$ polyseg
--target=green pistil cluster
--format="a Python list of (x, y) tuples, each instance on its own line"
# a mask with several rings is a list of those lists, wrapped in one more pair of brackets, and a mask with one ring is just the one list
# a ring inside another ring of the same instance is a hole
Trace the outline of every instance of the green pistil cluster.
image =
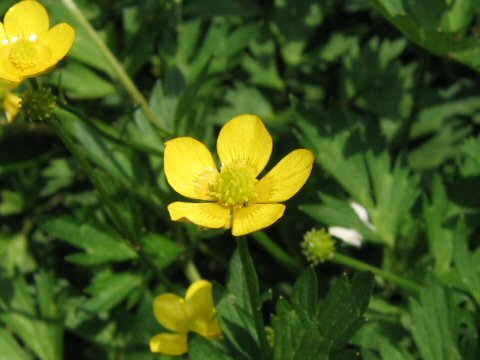
[(214, 193), (217, 198), (219, 203), (225, 206), (232, 207), (239, 207), (245, 205), (248, 201), (252, 199), (255, 194), (255, 185), (257, 181), (254, 177), (251, 170), (244, 166), (236, 164), (232, 164), (223, 167), (214, 186)]
[(313, 228), (304, 235), (304, 240), (301, 244), (303, 251), (304, 255), (307, 257), (308, 261), (316, 265), (330, 259), (334, 256), (335, 250), (335, 242), (330, 234), (323, 229), (318, 230)]
[(30, 88), (23, 94), (22, 99), (22, 111), (26, 119), (30, 121), (43, 121), (48, 120), (52, 116), (56, 106), (56, 96), (51, 93), (51, 89), (42, 87), (38, 89)]

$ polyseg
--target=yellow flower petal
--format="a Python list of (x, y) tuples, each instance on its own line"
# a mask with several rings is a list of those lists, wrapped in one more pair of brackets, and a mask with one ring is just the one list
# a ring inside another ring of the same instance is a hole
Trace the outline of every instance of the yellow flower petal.
[(223, 338), (223, 334), (217, 317), (215, 312), (215, 316), (213, 319), (208, 325), (208, 327), (204, 330), (202, 335), (208, 338), (213, 339), (221, 339)]
[(20, 82), (24, 80), (17, 68), (14, 67), (12, 63), (8, 59), (9, 55), (10, 47), (0, 47), (0, 79), (5, 80), (12, 82)]
[(219, 205), (215, 203), (197, 203), (175, 202), (168, 205), (168, 210), (173, 221), (189, 221), (198, 225), (209, 228), (230, 228), (230, 209)]
[(183, 333), (187, 333), (189, 329), (189, 325), (192, 315), (191, 311), (184, 299), (175, 294), (170, 293), (166, 293), (155, 298), (153, 307), (155, 316), (158, 322), (167, 329), (176, 332)]
[(164, 167), (167, 180), (174, 190), (184, 196), (189, 198), (201, 200), (215, 200), (212, 196), (208, 194), (218, 174), (214, 160), (208, 148), (202, 143), (190, 137), (180, 137), (166, 142), (164, 154)]
[(74, 43), (75, 39), (75, 31), (73, 27), (68, 24), (64, 23), (60, 23), (49, 30), (45, 36), (40, 40), (40, 46), (43, 46), (49, 50), (50, 56), (46, 64), (43, 65), (47, 68), (50, 68), (60, 61), (61, 59), (65, 57), (72, 47)]
[(241, 236), (269, 226), (279, 219), (283, 214), (286, 206), (282, 204), (254, 204), (234, 210), (232, 234), (235, 236)]
[(210, 333), (210, 325), (215, 318), (216, 312), (212, 294), (212, 285), (209, 281), (203, 280), (199, 280), (190, 285), (185, 296), (185, 300), (192, 311), (192, 321), (190, 324), (190, 330), (198, 333), (203, 336), (213, 336)]
[(211, 338), (217, 338), (222, 336), (219, 323), (216, 317), (216, 311), (213, 299), (212, 290), (212, 284), (205, 280), (199, 280), (192, 284), (187, 291), (185, 299), (192, 312), (192, 320), (190, 324), (190, 330), (198, 333), (203, 336)]
[(173, 334), (164, 333), (154, 336), (150, 341), (150, 351), (156, 353), (161, 353), (167, 355), (181, 355), (187, 353), (188, 349), (187, 336), (186, 334)]
[(21, 98), (18, 96), (9, 92), (4, 97), (3, 105), (6, 117), (8, 122), (10, 123), (14, 121), (21, 109)]
[(224, 125), (220, 132), (217, 142), (217, 149), (219, 157), (223, 165), (233, 162), (244, 162), (254, 170), (254, 177), (258, 176), (267, 164), (272, 152), (272, 139), (260, 118), (254, 115), (241, 115), (231, 120)]
[(204, 280), (198, 280), (191, 284), (186, 293), (185, 299), (189, 305), (191, 305), (194, 310), (194, 313), (207, 313), (211, 312), (214, 307), (212, 292), (212, 283), (208, 281)]
[(0, 47), (1, 47), (5, 46), (9, 44), (8, 39), (5, 32), (4, 28), (3, 23), (0, 23)]
[(314, 156), (309, 150), (303, 149), (297, 149), (286, 156), (271, 170), (256, 184), (256, 190), (257, 196), (252, 200), (256, 203), (268, 203), (283, 202), (291, 197), (300, 190), (307, 180), (311, 172), (314, 160)]
[(36, 1), (30, 0), (24, 0), (26, 1), (21, 1), (9, 8), (4, 17), (4, 22), (5, 32), (10, 42), (15, 42), (20, 36), (30, 40), (35, 40), (39, 39), (45, 35), (49, 28), (49, 17), (45, 8), (45, 7)]
[(199, 316), (194, 317), (190, 323), (190, 330), (199, 334), (207, 338), (214, 339), (219, 339), (223, 337), (219, 322), (216, 317), (216, 313), (214, 313), (209, 317), (203, 316), (197, 315)]

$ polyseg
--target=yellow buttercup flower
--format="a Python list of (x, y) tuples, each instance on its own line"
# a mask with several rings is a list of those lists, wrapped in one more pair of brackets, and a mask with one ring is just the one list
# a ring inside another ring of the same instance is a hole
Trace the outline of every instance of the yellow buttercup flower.
[(61, 23), (50, 29), (50, 20), (45, 7), (35, 0), (23, 0), (10, 7), (4, 17), (4, 22), (0, 24), (0, 79), (16, 82), (45, 73), (55, 65), (68, 53), (72, 46), (75, 38), (75, 31), (69, 24)]
[(232, 228), (233, 236), (241, 236), (269, 226), (279, 219), (284, 213), (285, 205), (281, 204), (299, 191), (309, 177), (315, 157), (308, 149), (297, 149), (286, 156), (261, 179), (256, 179), (265, 167), (272, 153), (272, 139), (260, 118), (254, 115), (241, 115), (231, 120), (223, 126), (217, 140), (217, 151), (222, 165), (219, 173), (213, 157), (204, 144), (190, 137), (180, 137), (166, 142), (164, 157), (164, 165), (167, 181), (181, 195), (193, 199), (207, 201), (198, 203), (182, 202), (174, 202), (167, 207), (173, 221), (189, 221), (208, 228)]
[(173, 333), (162, 333), (155, 336), (150, 340), (150, 351), (170, 355), (182, 355), (188, 351), (188, 332), (192, 331), (211, 339), (222, 338), (222, 334), (219, 323), (216, 317), (216, 311), (212, 294), (212, 284), (205, 280), (200, 280), (193, 283), (188, 289), (184, 298), (172, 293), (163, 294), (157, 297), (154, 302), (154, 311), (156, 318), (161, 325)]

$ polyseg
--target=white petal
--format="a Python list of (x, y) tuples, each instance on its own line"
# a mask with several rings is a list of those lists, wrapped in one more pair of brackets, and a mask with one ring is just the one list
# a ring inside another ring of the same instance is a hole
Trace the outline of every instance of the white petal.
[(360, 247), (364, 238), (359, 232), (355, 230), (342, 227), (334, 226), (328, 228), (328, 232), (333, 236), (353, 246)]
[(358, 217), (365, 225), (371, 229), (371, 230), (376, 231), (376, 230), (375, 226), (371, 223), (370, 217), (367, 209), (362, 205), (358, 203), (354, 202), (350, 202), (350, 205)]

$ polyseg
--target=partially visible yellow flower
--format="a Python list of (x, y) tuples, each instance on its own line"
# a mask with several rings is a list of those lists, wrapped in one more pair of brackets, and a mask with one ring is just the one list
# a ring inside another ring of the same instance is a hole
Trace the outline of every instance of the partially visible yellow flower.
[(68, 53), (72, 46), (75, 38), (75, 31), (69, 24), (61, 23), (50, 29), (50, 20), (45, 7), (35, 0), (23, 0), (10, 7), (4, 17), (4, 22), (0, 24), (0, 79), (16, 82), (45, 73), (54, 66)]
[(8, 92), (5, 96), (3, 102), (3, 106), (6, 118), (8, 123), (12, 123), (15, 119), (19, 113), (21, 109), (21, 98), (18, 96), (10, 92)]
[(21, 109), (21, 98), (10, 91), (21, 85), (17, 82), (12, 82), (0, 79), (0, 99), (3, 99), (3, 108), (7, 122), (10, 123), (14, 121)]
[(217, 140), (217, 151), (222, 165), (219, 173), (213, 157), (204, 144), (190, 137), (180, 137), (167, 142), (164, 155), (164, 165), (167, 181), (179, 193), (188, 198), (206, 201), (197, 203), (183, 202), (174, 202), (167, 207), (173, 221), (190, 221), (198, 225), (210, 228), (232, 228), (233, 236), (241, 236), (269, 226), (279, 219), (284, 213), (285, 205), (281, 204), (299, 191), (309, 177), (315, 157), (308, 149), (297, 149), (286, 156), (259, 181), (257, 177), (265, 167), (272, 153), (272, 139), (260, 118), (254, 115), (241, 115), (231, 120), (223, 126)]
[(162, 333), (155, 336), (150, 340), (150, 349), (152, 352), (161, 353), (169, 355), (182, 355), (188, 351), (188, 332), (192, 331), (211, 339), (222, 338), (222, 334), (219, 323), (216, 317), (216, 311), (212, 294), (212, 284), (205, 280), (200, 280), (193, 283), (188, 289), (184, 299), (175, 294), (169, 293), (163, 294), (157, 297), (154, 302), (154, 311), (156, 318), (161, 325), (173, 333)]

